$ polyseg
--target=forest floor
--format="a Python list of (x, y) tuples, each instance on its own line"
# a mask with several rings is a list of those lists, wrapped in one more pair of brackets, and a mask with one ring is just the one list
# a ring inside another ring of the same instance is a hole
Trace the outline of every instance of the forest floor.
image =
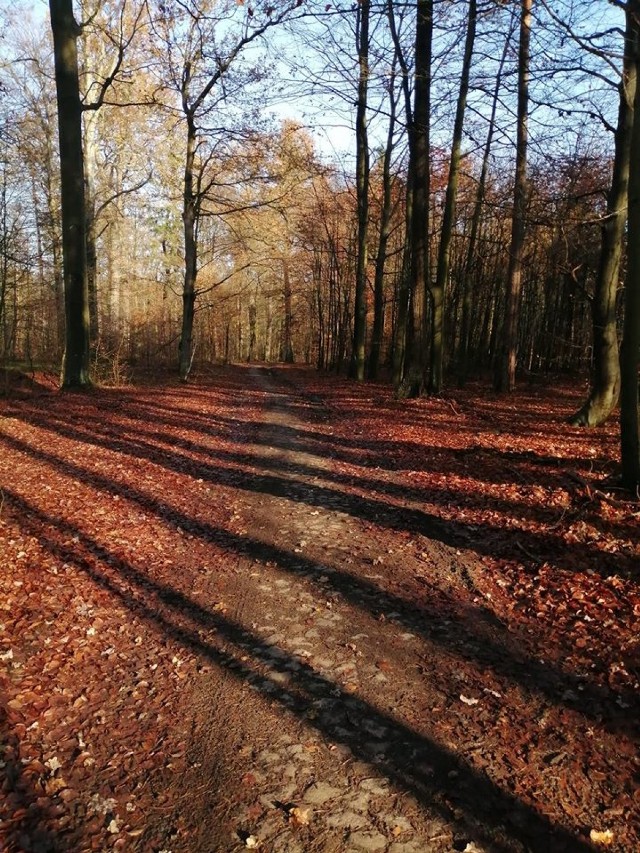
[(185, 386), (170, 383), (62, 394), (40, 376), (0, 398), (0, 850), (9, 853), (121, 850), (136, 853), (224, 853), (254, 848), (269, 853), (383, 853), (640, 850), (640, 598), (640, 506), (602, 484), (616, 470), (617, 425), (586, 432), (562, 421), (577, 407), (583, 388), (529, 387), (503, 399), (476, 385), (434, 400), (396, 401), (386, 386), (354, 384), (295, 368), (235, 367), (213, 371)]

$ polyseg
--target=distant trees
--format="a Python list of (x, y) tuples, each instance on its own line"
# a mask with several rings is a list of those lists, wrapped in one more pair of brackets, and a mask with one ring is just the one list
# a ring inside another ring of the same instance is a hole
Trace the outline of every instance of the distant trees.
[[(613, 5), (594, 0), (444, 3), (440, 0), (345, 5), (293, 0), (286, 4), (201, 0), (159, 2), (50, 0), (51, 33), (35, 17), (30, 29), (16, 10), (7, 15), (0, 70), (0, 352), (3, 358), (57, 364), (65, 348), (63, 384), (83, 388), (92, 375), (120, 382), (132, 366), (176, 365), (182, 380), (207, 361), (296, 360), (370, 379), (390, 378), (399, 394), (441, 393), (454, 368), (459, 382), (491, 375), (505, 391), (521, 376), (564, 370), (591, 376), (591, 388), (573, 423), (595, 425), (608, 416), (622, 387), (625, 471), (636, 457), (634, 385), (635, 254), (626, 234), (635, 235), (633, 198), (625, 231), (627, 179), (633, 184), (632, 127), (638, 0)], [(50, 34), (54, 35), (61, 137), (51, 131), (55, 110)], [(616, 343), (622, 330), (624, 343), (619, 363)]]
[[(70, 160), (76, 170), (72, 212), (78, 214), (82, 184), (87, 202), (75, 233), (89, 267), (66, 290), (80, 295), (66, 333), (81, 330), (81, 342), (73, 341), (66, 384), (83, 384), (89, 372), (116, 377), (131, 364), (167, 365), (179, 351), (179, 375), (210, 359), (295, 359), (372, 378), (390, 375), (399, 393), (440, 393), (453, 366), (460, 379), (508, 370), (505, 388), (520, 374), (593, 368), (594, 384), (615, 388), (617, 336), (622, 315), (618, 294), (624, 254), (603, 277), (597, 237), (624, 253), (623, 197), (624, 162), (615, 154), (630, 123), (611, 114), (611, 76), (622, 67), (618, 28), (625, 10), (598, 3), (536, 3), (531, 38), (528, 110), (523, 109), (523, 28), (519, 58), (513, 28), (527, 19), (528, 3), (359, 3), (352, 7), (293, 0), (287, 5), (202, 1), (155, 3), (86, 1), (79, 7), (86, 22), (75, 24), (70, 3), (52, 2), (52, 22), (80, 46), (74, 122), (81, 121), (83, 152)], [(21, 37), (5, 39), (3, 72), (3, 258), (0, 297), (2, 348), (6, 356), (59, 359), (62, 304), (62, 231), (59, 207), (58, 142), (51, 130), (53, 89), (47, 77), (48, 45), (34, 24), (34, 46)], [(351, 157), (342, 161), (304, 129), (304, 112), (323, 122), (326, 136), (338, 125), (351, 127)], [(296, 100), (297, 120), (270, 116), (271, 95)], [(528, 116), (528, 169), (522, 170), (523, 119)], [(627, 69), (619, 106), (629, 108), (632, 80)], [(595, 394), (578, 420), (597, 423)], [(618, 127), (615, 147), (601, 131)], [(503, 336), (504, 316), (518, 317)], [(66, 124), (67, 100), (60, 105), (62, 129)], [(86, 301), (91, 345), (86, 347)], [(518, 120), (518, 67), (522, 68)], [(291, 61), (292, 74), (278, 76)]]
[[(179, 374), (183, 382), (188, 378), (194, 357), (193, 337), (194, 315), (197, 296), (199, 233), (200, 220), (207, 197), (215, 183), (212, 167), (220, 147), (236, 134), (241, 134), (241, 127), (232, 125), (222, 108), (227, 105), (229, 90), (246, 94), (247, 86), (261, 77), (258, 67), (252, 64), (238, 69), (243, 52), (270, 29), (284, 20), (298, 4), (290, 3), (276, 7), (263, 2), (244, 8), (244, 4), (222, 5), (204, 0), (185, 3), (173, 2), (161, 3), (153, 16), (152, 25), (163, 51), (160, 67), (161, 85), (178, 96), (184, 127), (184, 176), (182, 196), (182, 218), (184, 233), (184, 276), (182, 294), (182, 322), (179, 347)], [(231, 78), (232, 71), (236, 71), (235, 79)]]

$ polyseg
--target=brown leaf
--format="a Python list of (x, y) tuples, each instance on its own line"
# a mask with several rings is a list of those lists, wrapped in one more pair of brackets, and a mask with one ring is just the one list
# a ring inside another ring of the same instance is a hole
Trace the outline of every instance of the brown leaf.
[(58, 793), (68, 787), (66, 782), (62, 776), (46, 779), (44, 786), (44, 790), (47, 795), (52, 796)]

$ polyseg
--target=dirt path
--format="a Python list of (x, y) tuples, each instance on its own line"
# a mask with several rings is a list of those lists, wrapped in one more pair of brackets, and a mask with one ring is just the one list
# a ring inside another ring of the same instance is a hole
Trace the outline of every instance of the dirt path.
[[(277, 853), (360, 850), (412, 853), (451, 849), (453, 830), (435, 809), (422, 808), (402, 783), (412, 765), (427, 782), (434, 754), (413, 732), (414, 691), (426, 692), (416, 666), (422, 651), (409, 619), (391, 611), (389, 598), (377, 589), (391, 555), (381, 554), (369, 538), (366, 525), (341, 512), (305, 501), (305, 491), (321, 485), (331, 462), (319, 448), (294, 450), (306, 430), (294, 414), (295, 401), (288, 389), (257, 370), (252, 376), (269, 400), (263, 423), (254, 426), (253, 435), (244, 436), (260, 474), (277, 471), (278, 487), (269, 490), (268, 481), (242, 500), (238, 521), (252, 535), (254, 560), (241, 561), (232, 592), (233, 605), (226, 614), (230, 639), (235, 639), (235, 660), (228, 663), (240, 679), (214, 676), (202, 689), (202, 706), (216, 699), (201, 731), (215, 733), (213, 754), (207, 757), (201, 786), (225, 764), (226, 794), (201, 827), (198, 849), (228, 851), (235, 837)], [(273, 495), (291, 490), (292, 497)], [(406, 706), (398, 717), (398, 701)], [(438, 702), (431, 688), (429, 702)], [(200, 734), (193, 748), (199, 750)]]
[[(307, 380), (287, 370), (224, 371), (212, 384), (16, 399), (1, 411), (0, 604), (0, 849), (12, 853), (79, 853), (114, 850), (136, 853), (228, 853), (255, 848), (271, 853), (479, 853), (587, 853), (601, 843), (617, 853), (635, 850), (637, 747), (633, 724), (638, 695), (622, 662), (636, 636), (622, 617), (608, 619), (606, 651), (591, 652), (601, 633), (584, 597), (576, 599), (576, 637), (568, 636), (585, 658), (584, 673), (562, 665), (567, 651), (540, 603), (534, 619), (512, 612), (514, 593), (488, 556), (503, 546), (478, 526), (464, 523), (465, 508), (443, 500), (439, 515), (426, 504), (440, 488), (438, 477), (468, 463), (466, 453), (445, 458), (420, 438), (415, 445), (434, 471), (432, 490), (417, 487), (396, 459), (396, 445), (368, 434), (368, 398), (347, 386), (340, 392), (342, 412), (353, 392), (354, 417), (332, 422), (328, 388), (315, 397)], [(633, 613), (632, 581), (612, 575), (620, 612)], [(518, 567), (528, 584), (527, 601), (536, 601), (530, 574)], [(610, 558), (628, 564), (624, 541)], [(598, 602), (614, 594), (600, 584)], [(604, 682), (599, 671), (612, 672), (617, 681)]]
[[(197, 843), (188, 850), (229, 851), (237, 841), (276, 853), (325, 853), (514, 850), (581, 850), (581, 842), (537, 816), (460, 759), (458, 742), (434, 739), (430, 719), (442, 714), (452, 699), (477, 717), (475, 706), (483, 702), (482, 716), (492, 716), (489, 706), (501, 696), (494, 683), (480, 688), (430, 634), (457, 630), (445, 620), (428, 626), (410, 604), (426, 563), (437, 588), (470, 597), (474, 564), (461, 550), (424, 536), (419, 565), (406, 554), (406, 537), (381, 530), (355, 512), (332, 508), (330, 444), (295, 413), (304, 400), (269, 372), (255, 370), (251, 376), (265, 398), (264, 418), (241, 437), (258, 481), (235, 508), (239, 530), (252, 537), (226, 596), (231, 603), (218, 630), (234, 648), (209, 680), (202, 684), (198, 705), (209, 710), (192, 743), (192, 758), (199, 755), (202, 742), (210, 742), (191, 787), (207, 793), (194, 802)], [(316, 424), (324, 422), (322, 410), (315, 412)], [(474, 731), (471, 749), (481, 748)]]

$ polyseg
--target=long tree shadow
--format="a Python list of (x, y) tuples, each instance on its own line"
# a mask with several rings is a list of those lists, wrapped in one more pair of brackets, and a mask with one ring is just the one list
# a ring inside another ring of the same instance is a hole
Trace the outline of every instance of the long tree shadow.
[[(534, 853), (564, 852), (587, 853), (594, 847), (570, 830), (556, 824), (494, 783), (486, 774), (473, 768), (452, 750), (349, 692), (316, 671), (307, 661), (267, 642), (264, 638), (219, 613), (209, 611), (178, 590), (154, 580), (128, 562), (117, 558), (106, 548), (66, 520), (47, 515), (12, 492), (6, 496), (10, 506), (19, 513), (19, 523), (26, 534), (36, 537), (43, 548), (60, 560), (74, 566), (155, 629), (260, 691), (328, 738), (347, 746), (355, 758), (374, 764), (377, 771), (411, 795), (426, 808), (437, 812), (468, 838), (488, 842), (496, 853), (512, 853), (514, 839)], [(198, 632), (203, 629), (214, 630), (221, 645), (202, 639)], [(286, 688), (273, 676), (285, 672), (290, 682)], [(368, 723), (379, 735), (363, 734), (361, 723)], [(56, 537), (56, 531), (69, 538), (62, 544)]]
[[(437, 540), (451, 547), (468, 549), (491, 557), (512, 554), (515, 536), (523, 554), (533, 554), (537, 562), (549, 560), (559, 568), (574, 571), (577, 563), (606, 577), (616, 573), (626, 577), (636, 577), (639, 571), (635, 554), (618, 551), (604, 554), (595, 544), (575, 541), (569, 551), (560, 537), (547, 532), (535, 532), (520, 528), (515, 531), (483, 522), (473, 524), (443, 519), (420, 508), (397, 505), (374, 497), (349, 493), (318, 483), (296, 481), (280, 475), (287, 465), (276, 461), (279, 473), (260, 473), (246, 468), (269, 467), (264, 457), (219, 449), (214, 452), (220, 461), (227, 459), (229, 466), (214, 466), (202, 459), (194, 459), (191, 454), (212, 452), (186, 441), (189, 453), (182, 453), (160, 433), (155, 437), (164, 444), (164, 448), (129, 433), (127, 438), (99, 435), (65, 424), (47, 423), (40, 418), (37, 426), (70, 439), (149, 461), (182, 475), (188, 474), (217, 485), (222, 483), (245, 491), (262, 493), (349, 515), (394, 530), (402, 530)], [(375, 490), (402, 498), (403, 488), (379, 480), (361, 479), (357, 486), (368, 491)], [(484, 507), (501, 512), (527, 514), (521, 504), (498, 498), (486, 497)], [(456, 489), (432, 490), (417, 493), (418, 500), (428, 498), (432, 503), (458, 501)], [(3, 440), (20, 450), (38, 455), (45, 461), (56, 463), (56, 458), (4, 433)], [(298, 472), (352, 486), (353, 479), (310, 466), (309, 470)], [(271, 430), (261, 438), (264, 445), (290, 449), (286, 442)], [(459, 502), (464, 505), (467, 495), (462, 495)]]
[[(341, 462), (392, 471), (405, 469), (407, 458), (411, 458), (414, 469), (433, 473), (469, 475), (475, 451), (443, 447), (427, 447), (414, 441), (396, 441), (336, 436), (325, 431), (282, 425), (277, 443), (283, 450), (304, 451), (311, 444), (322, 449), (324, 455)], [(196, 429), (204, 436), (228, 438), (241, 422), (251, 427), (242, 417), (234, 418), (218, 414), (202, 414), (188, 408), (176, 408), (172, 414), (168, 414), (164, 405), (129, 394), (118, 398), (123, 425), (137, 427), (147, 438), (167, 442), (168, 436), (157, 427), (172, 427), (181, 432), (186, 428)], [(19, 415), (21, 419), (45, 429), (75, 429), (86, 434), (88, 440), (105, 431), (105, 410), (108, 414), (110, 426), (114, 419), (112, 396), (107, 396), (103, 402), (99, 397), (93, 400), (94, 413), (84, 407), (81, 415), (72, 409), (51, 409), (45, 413), (37, 407), (22, 406)], [(484, 473), (488, 482), (504, 483), (512, 480), (514, 471), (494, 464)], [(297, 415), (294, 411), (295, 405), (284, 397), (277, 403), (277, 395), (269, 393), (271, 407), (283, 411), (296, 418), (303, 414), (309, 420), (310, 412), (305, 408)], [(257, 434), (256, 444), (264, 443)], [(261, 422), (257, 421), (252, 425), (258, 428)]]
[[(251, 468), (277, 469), (288, 474), (313, 477), (407, 501), (447, 504), (453, 500), (457, 506), (490, 510), (553, 525), (566, 515), (583, 515), (583, 507), (572, 507), (566, 510), (487, 494), (481, 490), (463, 492), (456, 488), (430, 484), (428, 488), (393, 482), (379, 477), (351, 475), (320, 469), (320, 458), (340, 458), (333, 446), (340, 442), (325, 434), (282, 424), (267, 434), (256, 422), (252, 444), (289, 451), (315, 453), (319, 458), (319, 466), (271, 459), (256, 452), (234, 451), (217, 447), (213, 454), (220, 463)], [(82, 423), (73, 414), (50, 412), (45, 415), (37, 411), (21, 414), (24, 420), (43, 429), (71, 439), (151, 461), (184, 473), (191, 471), (195, 476), (212, 469), (209, 461), (212, 455), (212, 448), (198, 441), (161, 431), (160, 426), (183, 430), (187, 419), (191, 429), (197, 428), (192, 415), (181, 409), (181, 416), (160, 420), (127, 411), (119, 425), (124, 437), (119, 437), (112, 418), (105, 419), (104, 413), (99, 411), (92, 415), (84, 414)], [(478, 466), (471, 470), (475, 450), (490, 458), (495, 456), (508, 458), (512, 452), (478, 448), (448, 450), (433, 446), (422, 446), (422, 454), (434, 461), (429, 465), (433, 472), (464, 475), (471, 484), (478, 479)], [(198, 435), (231, 441), (240, 421), (216, 415), (201, 418), (203, 422), (197, 425)], [(598, 569), (609, 573), (619, 571), (632, 573), (633, 565), (624, 568), (617, 565), (626, 558), (623, 552), (604, 554), (597, 547), (586, 544), (584, 549), (591, 551)], [(597, 517), (597, 528), (633, 540), (635, 524)], [(556, 552), (561, 543), (550, 535), (545, 543)], [(528, 459), (536, 454), (514, 452), (514, 457)], [(508, 533), (508, 548), (513, 545), (513, 535)], [(468, 460), (457, 466), (455, 459)], [(541, 542), (541, 535), (537, 532), (536, 541)]]
[[(175, 415), (158, 417), (157, 410), (163, 406), (129, 393), (121, 398), (128, 404), (116, 420), (110, 408), (108, 419), (99, 405), (92, 414), (84, 410), (82, 422), (73, 410), (62, 413), (52, 409), (45, 416), (40, 409), (23, 410), (20, 417), (25, 421), (68, 438), (167, 465), (167, 452), (173, 466), (184, 472), (207, 468), (212, 454), (211, 446), (203, 442), (206, 437), (230, 441), (235, 439), (240, 420), (217, 414), (203, 415), (186, 408), (177, 409)], [(571, 517), (589, 518), (598, 530), (624, 540), (637, 540), (637, 524), (633, 518), (627, 521), (604, 516), (585, 496), (577, 506), (561, 508), (505, 498), (479, 489), (475, 491), (431, 484), (426, 488), (392, 482), (375, 476), (357, 476), (324, 470), (321, 476), (338, 484), (375, 492), (402, 500), (447, 504), (453, 501), (457, 507), (493, 511), (559, 527)], [(460, 474), (470, 483), (488, 481), (483, 471), (487, 464), (492, 471), (499, 469), (501, 460), (521, 462), (532, 468), (541, 465), (558, 468), (567, 461), (559, 457), (540, 456), (532, 451), (509, 451), (473, 445), (467, 448), (445, 448), (441, 446), (421, 446), (421, 457), (429, 459), (430, 473)], [(344, 445), (351, 441), (303, 427), (280, 424), (266, 435), (259, 422), (244, 427), (254, 434), (252, 444), (289, 451), (313, 453), (320, 458), (344, 459)], [(218, 462), (249, 467), (276, 468), (288, 474), (319, 477), (318, 467), (280, 459), (275, 462), (253, 451), (244, 453), (217, 447), (213, 453)], [(595, 543), (581, 546), (590, 551), (595, 570), (599, 572), (633, 574), (633, 556), (627, 559), (621, 551), (604, 554)], [(385, 442), (351, 442), (356, 446), (377, 447), (380, 452), (371, 460), (358, 458), (358, 468), (382, 468), (376, 463), (387, 459), (386, 470), (392, 470)], [(511, 467), (509, 476), (489, 478), (494, 481), (538, 483), (541, 477)], [(186, 422), (190, 431), (197, 430), (198, 441), (182, 436)], [(556, 553), (563, 543), (552, 536), (546, 541)], [(504, 547), (512, 549), (513, 536), (509, 532)], [(280, 411), (288, 413), (286, 400), (278, 404)], [(559, 474), (561, 483), (566, 487), (570, 481)], [(543, 561), (547, 557), (536, 549), (537, 558)], [(544, 487), (551, 485), (545, 472)], [(124, 436), (118, 437), (117, 426)], [(178, 434), (166, 431), (173, 428)]]
[(45, 793), (39, 772), (34, 770), (20, 758), (20, 740), (11, 721), (11, 711), (0, 702), (0, 850), (13, 851), (41, 851), (41, 853), (54, 853), (67, 849), (59, 835), (51, 830), (51, 816), (42, 802)]
[[(555, 703), (573, 708), (578, 701), (580, 712), (598, 720), (607, 709), (605, 726), (626, 732), (633, 727), (632, 717), (617, 714), (616, 701), (635, 707), (637, 698), (631, 690), (605, 687), (571, 673), (557, 670), (532, 658), (524, 649), (519, 649), (515, 636), (501, 627), (502, 639), (497, 641), (492, 633), (474, 634), (474, 626), (491, 624), (480, 608), (475, 619), (459, 618), (452, 626), (436, 604), (426, 602), (418, 609), (415, 602), (382, 590), (366, 578), (327, 566), (254, 538), (238, 535), (187, 514), (175, 506), (131, 486), (121, 484), (94, 471), (30, 446), (19, 440), (5, 436), (4, 440), (16, 449), (48, 464), (71, 477), (133, 502), (170, 525), (222, 548), (261, 561), (270, 561), (292, 575), (307, 575), (315, 579), (328, 576), (329, 584), (351, 604), (375, 614), (394, 612), (402, 625), (470, 660), (477, 660), (490, 667), (495, 673), (517, 682), (529, 693), (545, 695)], [(458, 542), (440, 519), (432, 528), (425, 514), (420, 513), (423, 522), (422, 533), (450, 544)], [(335, 503), (327, 506), (340, 510), (346, 497), (329, 492)], [(286, 488), (290, 481), (273, 478), (279, 485), (283, 497), (292, 497)], [(313, 486), (300, 487), (311, 492), (308, 502), (314, 505), (317, 492)], [(245, 474), (245, 486), (261, 493), (262, 488), (251, 486), (251, 478)], [(349, 499), (352, 514), (358, 513)], [(297, 499), (305, 500), (305, 490)]]

